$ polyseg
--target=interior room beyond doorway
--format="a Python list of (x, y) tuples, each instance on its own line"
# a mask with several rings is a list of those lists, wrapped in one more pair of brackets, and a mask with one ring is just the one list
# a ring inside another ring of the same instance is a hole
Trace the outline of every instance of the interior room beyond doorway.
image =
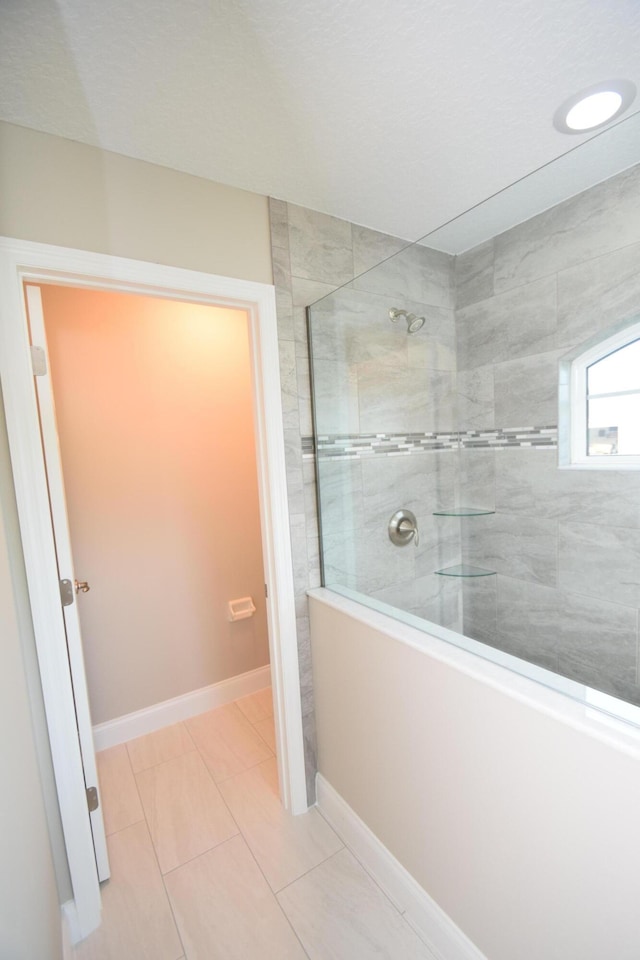
[[(100, 724), (265, 666), (269, 659), (257, 477), (249, 335), (246, 311), (117, 292), (42, 284), (41, 289), (76, 578), (89, 583), (91, 591), (78, 597), (92, 721)], [(250, 618), (231, 622), (228, 601), (250, 596), (256, 611)]]

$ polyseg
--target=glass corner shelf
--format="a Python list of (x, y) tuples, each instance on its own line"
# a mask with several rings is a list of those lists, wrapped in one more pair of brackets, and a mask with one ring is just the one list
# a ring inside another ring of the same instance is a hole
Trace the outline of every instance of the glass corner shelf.
[(495, 510), (491, 510), (479, 508), (467, 507), (458, 507), (460, 508), (455, 508), (439, 510), (433, 512), (433, 516), (462, 517), (467, 517), (491, 515), (495, 514)]
[(439, 575), (460, 578), (482, 577), (494, 575), (497, 573), (492, 570), (463, 563), (447, 567), (434, 572)]

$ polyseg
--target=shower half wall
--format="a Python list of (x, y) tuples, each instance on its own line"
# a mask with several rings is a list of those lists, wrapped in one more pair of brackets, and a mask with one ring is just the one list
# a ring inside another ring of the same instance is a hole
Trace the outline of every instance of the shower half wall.
[[(630, 169), (457, 256), (427, 247), (430, 240), (404, 249), (310, 308), (316, 444), (325, 585), (395, 609), (397, 616), (416, 616), (546, 669), (545, 683), (554, 673), (640, 705), (638, 678), (638, 611), (640, 607), (640, 473), (632, 470), (563, 470), (558, 468), (558, 360), (571, 350), (640, 310), (640, 166)], [(418, 520), (419, 542), (395, 547), (388, 537), (388, 522), (397, 509), (410, 509)], [(409, 337), (405, 324), (389, 322), (392, 307), (426, 316), (422, 330)], [(452, 576), (461, 565), (492, 573), (482, 576)], [(456, 516), (470, 508), (489, 512), (475, 516)]]

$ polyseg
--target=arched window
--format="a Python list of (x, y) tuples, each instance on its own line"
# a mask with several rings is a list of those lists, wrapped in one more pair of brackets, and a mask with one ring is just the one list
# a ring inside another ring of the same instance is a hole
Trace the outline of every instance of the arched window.
[(640, 322), (635, 322), (604, 338), (593, 339), (560, 362), (560, 414), (559, 433), (560, 465), (587, 468), (608, 469), (640, 468)]

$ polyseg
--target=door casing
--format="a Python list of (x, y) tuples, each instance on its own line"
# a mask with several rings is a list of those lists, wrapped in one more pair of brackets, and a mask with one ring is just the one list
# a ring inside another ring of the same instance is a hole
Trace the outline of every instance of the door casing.
[(74, 943), (97, 927), (100, 920), (100, 894), (90, 830), (59, 591), (55, 549), (40, 436), (23, 289), (23, 283), (48, 283), (132, 293), (246, 310), (249, 318), (260, 507), (265, 569), (269, 599), (267, 610), (281, 797), (284, 807), (294, 814), (305, 812), (307, 803), (295, 614), (274, 286), (56, 246), (0, 237), (0, 372), (29, 593), (53, 764), (74, 900), (64, 906)]

